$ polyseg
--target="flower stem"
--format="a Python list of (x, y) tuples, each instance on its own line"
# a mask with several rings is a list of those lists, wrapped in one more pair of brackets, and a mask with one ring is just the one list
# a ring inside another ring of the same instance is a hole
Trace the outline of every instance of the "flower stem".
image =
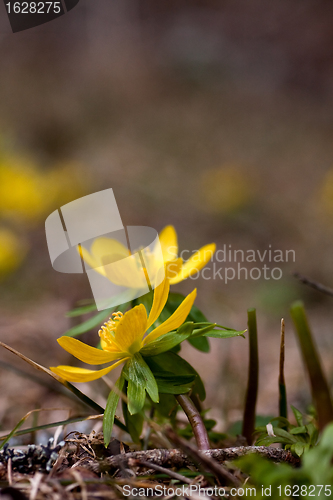
[(196, 441), (197, 445), (200, 450), (210, 450), (210, 445), (208, 435), (203, 421), (201, 415), (188, 394), (184, 394), (175, 396), (178, 402), (187, 416), (193, 431)]

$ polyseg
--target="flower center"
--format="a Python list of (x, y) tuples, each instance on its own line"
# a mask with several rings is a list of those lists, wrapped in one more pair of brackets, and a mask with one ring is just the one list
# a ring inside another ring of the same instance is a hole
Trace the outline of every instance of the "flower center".
[(105, 341), (108, 346), (114, 348), (115, 343), (114, 338), (114, 333), (117, 327), (119, 322), (122, 318), (123, 317), (123, 313), (119, 311), (118, 312), (112, 313), (112, 318), (108, 318), (110, 319), (102, 325), (101, 328), (98, 333), (100, 338), (104, 341)]

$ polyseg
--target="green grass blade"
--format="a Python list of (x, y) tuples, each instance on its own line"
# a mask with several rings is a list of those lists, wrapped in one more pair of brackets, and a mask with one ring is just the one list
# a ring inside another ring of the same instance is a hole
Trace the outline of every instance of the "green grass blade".
[(296, 301), (291, 308), (291, 315), (294, 322), (304, 363), (308, 372), (311, 386), (312, 397), (316, 407), (319, 429), (322, 430), (329, 422), (333, 421), (333, 407), (329, 387), (323, 371), (320, 359), (308, 322), (305, 311), (304, 304), (300, 301)]
[(38, 410), (33, 410), (29, 412), (23, 417), (9, 434), (5, 437), (4, 437), (3, 441), (0, 445), (0, 450), (4, 447), (7, 442), (12, 438), (15, 433), (23, 424), (28, 417), (32, 414), (38, 411), (40, 411), (40, 409), (36, 409)]
[(23, 424), (27, 417), (33, 412), (41, 411), (45, 409), (41, 409), (39, 410), (34, 410), (26, 415), (17, 425), (10, 434), (4, 436), (0, 436), (0, 441), (5, 441), (0, 445), (0, 449), (13, 437), (21, 436), (32, 433), (42, 430), (53, 428), (53, 427), (64, 426), (74, 423), (89, 420), (101, 419), (102, 415), (84, 416), (73, 417), (68, 419), (56, 422), (41, 425), (18, 431), (19, 427)]
[(79, 307), (78, 307), (67, 312), (65, 316), (68, 317), (75, 317), (83, 315), (97, 310), (97, 307), (95, 303), (90, 304), (86, 305)]
[(68, 336), (73, 337), (84, 333), (91, 330), (96, 327), (101, 325), (104, 320), (109, 317), (114, 310), (114, 308), (110, 308), (99, 312), (99, 313), (80, 324), (73, 327), (64, 333), (64, 336)]
[(106, 448), (108, 446), (111, 440), (112, 431), (114, 423), (115, 418), (115, 414), (120, 397), (125, 381), (123, 375), (121, 374), (116, 383), (114, 389), (110, 391), (107, 401), (103, 419), (103, 427), (104, 443)]
[(249, 346), (249, 359), (248, 382), (244, 412), (242, 434), (246, 438), (249, 445), (251, 445), (253, 440), (253, 435), (255, 427), (256, 403), (258, 391), (259, 363), (258, 356), (258, 349), (257, 328), (256, 313), (256, 309), (250, 309), (247, 311), (248, 315)]
[[(17, 356), (32, 366), (37, 370), (45, 373), (64, 386), (76, 396), (85, 404), (91, 408), (98, 413), (104, 413), (104, 409), (99, 405), (84, 394), (78, 389), (70, 383), (61, 378), (57, 375), (47, 368), (35, 362), (15, 349), (0, 341), (0, 346), (3, 347)], [(124, 431), (128, 431), (119, 419), (115, 420), (115, 424)]]
[(281, 321), (281, 329), (280, 350), (279, 373), (279, 416), (284, 418), (288, 418), (287, 409), (287, 397), (285, 381), (284, 374), (285, 350), (285, 327), (284, 318)]

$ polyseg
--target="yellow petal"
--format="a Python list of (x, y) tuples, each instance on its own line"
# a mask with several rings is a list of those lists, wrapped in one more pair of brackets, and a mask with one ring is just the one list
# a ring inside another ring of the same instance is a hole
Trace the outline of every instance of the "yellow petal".
[(105, 272), (103, 267), (100, 267), (100, 263), (90, 254), (90, 252), (81, 245), (77, 247), (78, 250), (84, 261), (93, 269), (94, 269), (101, 274), (101, 275), (106, 276)]
[(183, 259), (182, 258), (178, 258), (171, 261), (169, 261), (165, 267), (166, 267), (166, 274), (169, 279), (170, 280), (178, 275), (182, 267), (183, 263)]
[(60, 338), (59, 337), (58, 342), (61, 347), (74, 356), (78, 359), (86, 363), (95, 365), (107, 363), (123, 357), (126, 355), (115, 348), (113, 352), (101, 350), (90, 346), (76, 339), (71, 337), (64, 336)]
[(164, 261), (165, 263), (174, 259), (177, 258), (178, 253), (178, 249), (177, 234), (174, 227), (172, 225), (168, 225), (162, 230), (159, 235), (159, 240), (161, 245)]
[(106, 375), (112, 370), (128, 359), (129, 358), (124, 358), (113, 364), (111, 366), (97, 371), (74, 367), (70, 366), (62, 365), (55, 367), (50, 367), (51, 371), (65, 380), (72, 382), (87, 382), (95, 380)]
[(166, 275), (164, 279), (154, 290), (154, 294), (152, 307), (148, 318), (147, 329), (155, 322), (160, 315), (165, 305), (168, 298), (170, 286), (169, 280)]
[(172, 315), (163, 323), (151, 332), (147, 336), (144, 340), (144, 346), (155, 340), (161, 336), (171, 331), (175, 330), (184, 322), (188, 315), (191, 309), (193, 304), (196, 297), (196, 288), (188, 295)]
[(148, 287), (144, 270), (142, 266), (139, 254), (136, 253), (113, 263), (109, 263), (102, 258), (105, 273), (108, 279), (113, 283), (120, 286), (137, 289), (139, 290)]
[(139, 350), (143, 336), (147, 329), (147, 315), (146, 310), (143, 304), (141, 304), (126, 312), (118, 324), (115, 333), (115, 341), (120, 348), (125, 352), (129, 352), (129, 349), (137, 346)]
[(101, 266), (103, 262), (103, 259), (109, 263), (128, 257), (130, 254), (128, 248), (118, 241), (114, 239), (105, 237), (99, 237), (94, 240), (90, 250), (92, 255), (97, 262), (99, 262), (99, 266)]
[(180, 271), (178, 275), (170, 279), (170, 284), (176, 284), (182, 281), (195, 274), (205, 266), (211, 259), (216, 249), (216, 245), (214, 244), (209, 244), (203, 247), (193, 254), (189, 260), (185, 262)]

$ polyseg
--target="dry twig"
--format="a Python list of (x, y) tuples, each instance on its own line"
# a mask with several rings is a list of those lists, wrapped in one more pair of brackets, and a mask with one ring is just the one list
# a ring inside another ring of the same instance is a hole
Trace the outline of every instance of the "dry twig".
[[(90, 467), (93, 471), (98, 473), (104, 471), (116, 471), (121, 465), (129, 466), (129, 460), (132, 459), (152, 463), (164, 467), (172, 467), (181, 468), (189, 465), (193, 466), (193, 462), (187, 457), (185, 453), (178, 449), (156, 449), (152, 450), (132, 452), (116, 455), (99, 462), (91, 461)], [(234, 460), (250, 453), (255, 453), (261, 456), (269, 459), (275, 462), (285, 462), (294, 465), (300, 465), (300, 459), (294, 456), (288, 451), (276, 448), (263, 446), (249, 446), (245, 447), (239, 447), (220, 449), (213, 449), (197, 452), (203, 456), (209, 457), (220, 463)]]

